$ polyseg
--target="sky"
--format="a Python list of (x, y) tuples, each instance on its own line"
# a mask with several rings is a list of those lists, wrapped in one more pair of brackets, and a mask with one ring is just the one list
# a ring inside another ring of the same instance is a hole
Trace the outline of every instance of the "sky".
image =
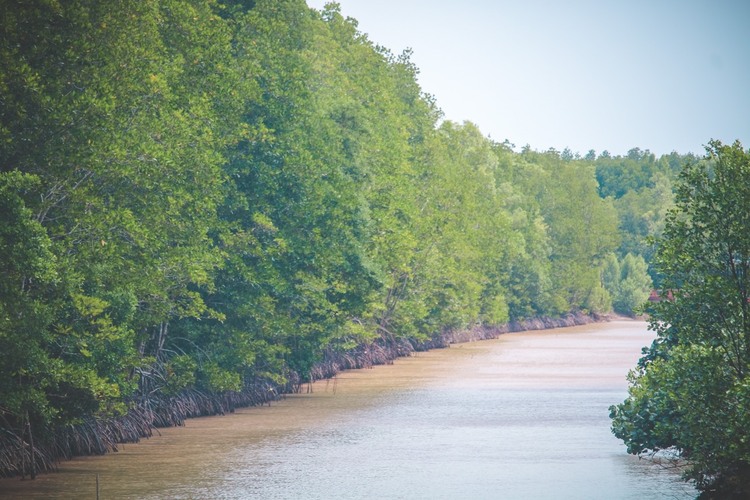
[[(586, 154), (590, 149), (622, 156), (635, 147), (660, 155), (672, 152), (704, 154), (707, 142), (713, 138), (729, 144), (739, 138), (745, 149), (750, 148), (750, 0), (431, 0), (339, 0), (342, 15), (356, 19), (359, 28), (372, 42), (399, 54), (408, 47), (414, 50), (410, 60), (421, 70), (418, 79), (423, 91), (434, 96), (446, 120), (474, 122), (484, 134), (499, 142), (507, 140), (519, 149), (526, 145), (541, 151), (553, 148)], [(308, 0), (309, 7), (322, 9), (327, 0)]]

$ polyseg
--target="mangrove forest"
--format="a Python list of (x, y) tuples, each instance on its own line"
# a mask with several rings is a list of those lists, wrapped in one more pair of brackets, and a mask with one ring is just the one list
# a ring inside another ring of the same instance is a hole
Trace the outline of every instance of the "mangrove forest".
[[(614, 412), (616, 431), (634, 452), (676, 446), (707, 467), (696, 470), (701, 482), (726, 471), (710, 467), (722, 458), (709, 453), (717, 443), (735, 443), (725, 451), (747, 471), (749, 442), (729, 438), (747, 434), (750, 346), (748, 307), (748, 157), (741, 148), (712, 143), (705, 159), (676, 152), (658, 157), (634, 146), (624, 157), (596, 151), (538, 150), (489, 139), (473, 123), (444, 121), (438, 103), (420, 87), (409, 50), (397, 55), (369, 39), (334, 3), (319, 12), (300, 0), (121, 0), (113, 1), (1, 0), (0, 9), (0, 476), (33, 476), (69, 456), (104, 453), (151, 434), (154, 427), (180, 425), (187, 417), (228, 412), (239, 406), (263, 403), (344, 368), (370, 366), (421, 349), (443, 346), (463, 331), (486, 336), (533, 321), (566, 323), (609, 313), (637, 314), (653, 289), (675, 291), (675, 300), (656, 303), (650, 312), (660, 336), (635, 373), (632, 397)], [(726, 399), (705, 400), (698, 385), (679, 385), (684, 376), (712, 382), (705, 390), (730, 397), (739, 412), (727, 413)], [(698, 417), (689, 410), (701, 400), (712, 410)], [(703, 425), (711, 425), (711, 437), (692, 444)], [(740, 169), (723, 172), (724, 160)], [(697, 364), (702, 371), (679, 371)], [(650, 394), (657, 385), (668, 393)]]

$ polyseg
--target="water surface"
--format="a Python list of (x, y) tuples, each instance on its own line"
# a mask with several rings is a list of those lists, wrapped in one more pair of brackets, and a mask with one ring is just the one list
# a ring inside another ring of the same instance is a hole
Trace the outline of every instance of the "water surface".
[(610, 434), (608, 407), (625, 399), (627, 385), (624, 377), (653, 337), (643, 322), (620, 321), (579, 327), (503, 335), (498, 340), (460, 344), (398, 360), (392, 365), (341, 373), (335, 380), (312, 384), (310, 392), (291, 396), (268, 407), (244, 409), (230, 415), (189, 420), (185, 428), (164, 429), (160, 435), (105, 457), (88, 457), (61, 464), (60, 473), (45, 475), (34, 481), (0, 480), (0, 495), (27, 498), (94, 498), (99, 474), (101, 498), (191, 499), (196, 498), (319, 499), (424, 499), (569, 498), (581, 499), (694, 498), (697, 491), (682, 483), (677, 472), (628, 455), (623, 444)]

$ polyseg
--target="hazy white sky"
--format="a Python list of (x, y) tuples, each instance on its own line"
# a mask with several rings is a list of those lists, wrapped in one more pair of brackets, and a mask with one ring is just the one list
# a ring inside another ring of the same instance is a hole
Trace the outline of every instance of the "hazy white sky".
[[(635, 146), (659, 155), (672, 152), (704, 154), (703, 145), (712, 137), (728, 143), (740, 138), (745, 149), (750, 148), (750, 0), (441, 0), (340, 0), (342, 15), (355, 18), (370, 40), (398, 54), (406, 48), (413, 48), (412, 60), (420, 70), (419, 82), (425, 92), (434, 95), (447, 120), (475, 122), (485, 134), (500, 142), (507, 139), (519, 148), (527, 144), (537, 150), (570, 148), (573, 152), (604, 151), (622, 155)], [(309, 6), (320, 10), (327, 0), (307, 0)]]

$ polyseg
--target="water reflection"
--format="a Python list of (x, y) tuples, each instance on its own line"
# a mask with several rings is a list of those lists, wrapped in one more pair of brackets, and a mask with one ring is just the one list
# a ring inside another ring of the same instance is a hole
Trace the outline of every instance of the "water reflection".
[(623, 322), (585, 327), (505, 336), (496, 341), (466, 344), (397, 361), (395, 365), (342, 374), (335, 384), (316, 383), (312, 394), (296, 395), (270, 407), (247, 409), (230, 416), (190, 421), (187, 429), (167, 429), (162, 436), (108, 457), (86, 459), (65, 464), (65, 471), (8, 493), (73, 498), (93, 490), (69, 478), (100, 472), (103, 498), (206, 498), (333, 499), (370, 498), (402, 499), (505, 498), (693, 498), (696, 493), (672, 472), (626, 454), (623, 446), (609, 431), (608, 406), (625, 398), (625, 376), (651, 338), (643, 323)]
[[(608, 430), (607, 407), (623, 395), (618, 392), (514, 390), (500, 393), (485, 390), (465, 391), (444, 391), (424, 390), (381, 400), (376, 410), (350, 416), (340, 425), (332, 424), (316, 431), (301, 432), (279, 443), (269, 443), (246, 449), (218, 486), (204, 491), (206, 497), (237, 494), (266, 498), (641, 498), (690, 498), (695, 494), (677, 482), (675, 477), (642, 461), (626, 456)], [(255, 464), (252, 468), (242, 469), (242, 462)]]

